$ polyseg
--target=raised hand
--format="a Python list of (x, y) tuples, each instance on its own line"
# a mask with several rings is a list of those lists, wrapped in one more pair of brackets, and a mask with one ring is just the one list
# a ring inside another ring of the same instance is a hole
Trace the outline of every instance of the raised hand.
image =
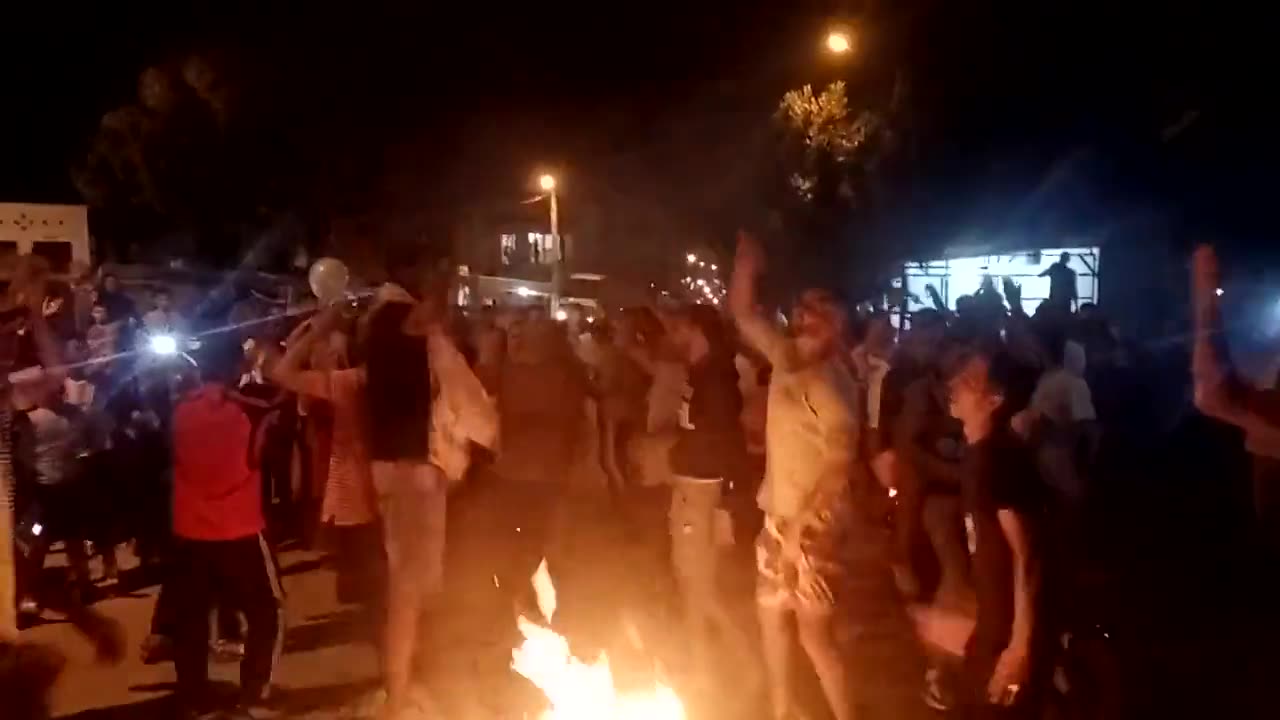
[(734, 272), (739, 272), (752, 276), (757, 276), (763, 272), (766, 264), (763, 248), (759, 241), (751, 234), (744, 230), (738, 230), (737, 245), (734, 267)]
[(1216, 315), (1221, 278), (1218, 259), (1215, 251), (1211, 245), (1203, 244), (1194, 251), (1191, 264), (1191, 278), (1193, 306), (1193, 317), (1196, 329), (1202, 331), (1213, 331), (1217, 322)]
[(1019, 307), (1022, 301), (1021, 286), (1015, 282), (1012, 278), (1005, 276), (1002, 281), (1004, 294), (1008, 303), (1011, 308)]
[(946, 309), (946, 305), (937, 288), (932, 284), (926, 284), (926, 291), (929, 296), (931, 301), (935, 308), (941, 311)]
[(1204, 244), (1197, 247), (1192, 256), (1192, 287), (1193, 297), (1198, 305), (1204, 302), (1212, 303), (1216, 301), (1221, 278), (1218, 259), (1215, 251), (1211, 245)]

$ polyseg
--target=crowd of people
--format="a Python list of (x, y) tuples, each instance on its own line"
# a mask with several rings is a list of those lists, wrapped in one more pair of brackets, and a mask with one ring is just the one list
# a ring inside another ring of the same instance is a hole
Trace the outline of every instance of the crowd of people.
[[(0, 602), (0, 645), (15, 641), (19, 618), (58, 603), (112, 656), (111, 626), (84, 608), (93, 596), (88, 554), (101, 554), (105, 587), (118, 580), (116, 549), (127, 541), (163, 585), (143, 651), (149, 662), (175, 661), (179, 705), (191, 718), (226, 713), (207, 692), (212, 612), (216, 650), (241, 658), (241, 689), (232, 717), (269, 717), (285, 622), (276, 552), (284, 542), (314, 543), (322, 534), (337, 570), (337, 598), (362, 609), (380, 660), (381, 687), (352, 713), (388, 719), (426, 716), (412, 667), (424, 611), (443, 586), (448, 491), (481, 472), (498, 477), (521, 530), (505, 541), (502, 583), (528, 609), (527, 579), (550, 552), (560, 502), (585, 463), (623, 511), (637, 488), (670, 487), (667, 521), (671, 574), (686, 624), (683, 636), (696, 673), (715, 675), (721, 652), (746, 660), (747, 677), (762, 679), (773, 718), (798, 716), (791, 647), (804, 650), (833, 718), (847, 720), (866, 702), (850, 679), (845, 623), (886, 603), (909, 611), (928, 666), (919, 683), (924, 704), (965, 717), (1041, 717), (1071, 628), (1069, 599), (1086, 563), (1079, 553), (1109, 426), (1126, 422), (1098, 395), (1131, 360), (1098, 308), (1078, 301), (1066, 257), (1050, 275), (1051, 296), (1029, 313), (1015, 283), (987, 278), (971, 297), (894, 317), (882, 310), (851, 312), (837, 294), (817, 287), (799, 293), (784, 326), (762, 312), (756, 286), (766, 263), (759, 243), (741, 234), (726, 304), (635, 308), (607, 317), (552, 318), (543, 307), (462, 315), (444, 304), (439, 278), (382, 285), (367, 303), (331, 302), (295, 325), (233, 323), (214, 332), (195, 332), (160, 289), (143, 315), (110, 275), (81, 302), (50, 297), (35, 271), (14, 281), (3, 318), (11, 368), (0, 413), (0, 465), (10, 497), (14, 561), (0, 568), (17, 583)], [(1196, 389), (1203, 408), (1262, 437), (1275, 426), (1269, 395), (1244, 392), (1212, 341), (1217, 266), (1203, 253), (1197, 261)], [(759, 647), (733, 614), (718, 578), (726, 546), (753, 534)], [(61, 541), (69, 563), (64, 583), (49, 583), (43, 566), (50, 543)], [(157, 335), (180, 337), (176, 353), (133, 352)]]

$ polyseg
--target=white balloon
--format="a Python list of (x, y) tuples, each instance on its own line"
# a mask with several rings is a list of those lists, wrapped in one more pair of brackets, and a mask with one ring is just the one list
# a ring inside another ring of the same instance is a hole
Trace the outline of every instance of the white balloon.
[(334, 258), (326, 257), (318, 260), (312, 264), (308, 274), (309, 285), (316, 297), (323, 303), (333, 303), (343, 298), (349, 282), (349, 270), (343, 262)]

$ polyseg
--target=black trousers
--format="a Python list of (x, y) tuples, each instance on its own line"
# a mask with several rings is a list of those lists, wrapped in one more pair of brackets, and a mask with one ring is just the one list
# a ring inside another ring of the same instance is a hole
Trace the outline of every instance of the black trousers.
[(28, 538), (20, 538), (22, 554), (18, 564), (20, 584), (24, 594), (37, 594), (49, 546), (57, 540), (63, 540), (71, 569), (78, 582), (88, 582), (88, 562), (84, 548), (84, 541), (87, 537), (85, 517), (88, 513), (84, 484), (75, 480), (53, 485), (30, 484), (25, 489), (27, 497), (20, 525), (28, 528)]
[(179, 539), (176, 544), (172, 580), (176, 606), (175, 661), (180, 701), (192, 707), (204, 704), (208, 678), (209, 611), (218, 596), (225, 597), (245, 614), (248, 626), (240, 680), (242, 700), (251, 701), (264, 699), (283, 646), (283, 592), (275, 559), (264, 537), (259, 534), (239, 539), (223, 541), (199, 541)]
[[(172, 579), (172, 570), (167, 567), (153, 611), (149, 634), (163, 637), (172, 641), (176, 637), (178, 624), (178, 591)], [(227, 592), (219, 588), (213, 601), (216, 608), (215, 614), (217, 627), (214, 639), (219, 640), (243, 642), (242, 631), (239, 620), (239, 610), (230, 603)]]

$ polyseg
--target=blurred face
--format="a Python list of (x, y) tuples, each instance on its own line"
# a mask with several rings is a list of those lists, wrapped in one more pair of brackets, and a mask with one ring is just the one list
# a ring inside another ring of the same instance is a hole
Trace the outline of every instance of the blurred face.
[(999, 394), (992, 391), (988, 378), (989, 364), (985, 358), (977, 357), (968, 361), (948, 383), (950, 414), (965, 426), (966, 435), (971, 441), (977, 438), (975, 434), (988, 428), (993, 413), (1004, 400)]
[(678, 356), (687, 362), (694, 362), (702, 355), (706, 344), (706, 340), (695, 324), (686, 319), (682, 319), (672, 324), (668, 340)]
[(171, 304), (171, 299), (169, 295), (164, 293), (162, 293), (155, 296), (154, 300), (156, 308), (162, 311), (169, 311)]
[(109, 292), (118, 292), (120, 288), (119, 279), (112, 275), (108, 275), (103, 278), (103, 288)]
[(926, 325), (922, 324), (911, 328), (908, 332), (904, 343), (913, 356), (920, 360), (928, 360), (934, 356), (943, 339), (944, 326), (940, 323)]
[(832, 350), (842, 330), (843, 316), (834, 298), (826, 291), (810, 289), (802, 293), (793, 307), (791, 320), (793, 337), (802, 356), (809, 358), (815, 358)]
[(893, 329), (887, 318), (876, 317), (868, 328), (865, 343), (871, 351), (883, 356), (891, 350), (893, 343)]
[(108, 314), (106, 308), (100, 305), (92, 307), (91, 313), (91, 317), (94, 322), (98, 324), (105, 324), (108, 319)]

